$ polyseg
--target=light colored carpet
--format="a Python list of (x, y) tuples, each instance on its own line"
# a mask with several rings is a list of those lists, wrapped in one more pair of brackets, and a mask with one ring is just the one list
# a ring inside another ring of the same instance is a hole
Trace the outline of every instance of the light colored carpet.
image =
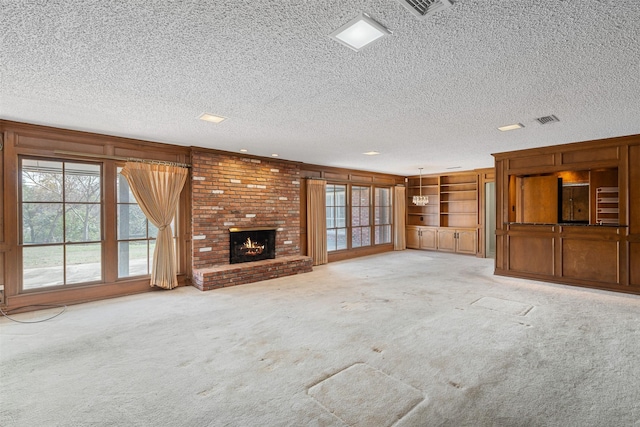
[(424, 398), (420, 391), (363, 363), (356, 363), (315, 385), (309, 389), (309, 395), (314, 397), (325, 409), (333, 414), (347, 425), (360, 427), (377, 426), (389, 426), (403, 417)]
[[(434, 252), (406, 251), (373, 256), (316, 267), (312, 273), (207, 292), (184, 288), (72, 306), (64, 314), (48, 322), (25, 325), (0, 319), (0, 424), (4, 426), (396, 426), (640, 426), (640, 297), (494, 276), (492, 260)], [(22, 320), (34, 320), (55, 313), (55, 309), (14, 316)]]
[(532, 305), (524, 304), (519, 302), (490, 297), (483, 297), (473, 303), (473, 305), (517, 316), (525, 316), (533, 307)]

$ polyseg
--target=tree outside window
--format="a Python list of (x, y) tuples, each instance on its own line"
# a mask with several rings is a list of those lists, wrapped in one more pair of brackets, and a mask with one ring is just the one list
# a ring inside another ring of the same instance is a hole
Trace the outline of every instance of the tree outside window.
[(118, 277), (120, 278), (150, 274), (150, 271), (158, 230), (152, 223), (148, 221), (138, 204), (130, 189), (128, 182), (120, 173), (122, 168), (118, 168), (117, 181), (117, 229), (118, 251)]
[(26, 158), (20, 158), (20, 199), (23, 290), (29, 290), (44, 287), (102, 281), (102, 192), (101, 165), (97, 164)]

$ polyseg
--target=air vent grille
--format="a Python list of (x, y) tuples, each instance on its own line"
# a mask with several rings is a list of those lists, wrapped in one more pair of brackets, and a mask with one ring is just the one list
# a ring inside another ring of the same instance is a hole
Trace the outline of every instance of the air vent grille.
[(452, 4), (450, 0), (398, 0), (402, 5), (406, 7), (409, 11), (418, 17), (423, 18), (436, 12), (443, 9), (450, 7)]
[(542, 125), (555, 122), (559, 122), (559, 119), (554, 115), (549, 115), (551, 116), (546, 116), (535, 119)]

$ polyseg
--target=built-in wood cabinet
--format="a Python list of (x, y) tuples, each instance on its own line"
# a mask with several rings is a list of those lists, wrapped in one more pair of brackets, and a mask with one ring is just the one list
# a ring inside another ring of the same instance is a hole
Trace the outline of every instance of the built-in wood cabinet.
[[(474, 171), (443, 175), (412, 176), (407, 179), (407, 248), (436, 250), (467, 254), (478, 254), (478, 233), (481, 228), (479, 216), (479, 173)], [(412, 203), (413, 196), (421, 194), (429, 196), (429, 203), (425, 206), (417, 206)]]
[(408, 248), (419, 249), (437, 250), (438, 227), (406, 226), (407, 238), (406, 243)]
[(496, 162), (496, 274), (540, 280), (640, 294), (640, 135), (630, 136), (494, 154)]
[(438, 246), (438, 250), (443, 251), (465, 254), (476, 254), (477, 250), (477, 229), (439, 228), (437, 242)]

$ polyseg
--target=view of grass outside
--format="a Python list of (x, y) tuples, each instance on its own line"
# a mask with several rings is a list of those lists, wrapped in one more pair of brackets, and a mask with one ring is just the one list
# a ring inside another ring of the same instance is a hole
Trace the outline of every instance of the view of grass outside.
[[(23, 264), (30, 269), (59, 266), (61, 265), (62, 247), (37, 246), (39, 247), (25, 247), (23, 251)], [(100, 259), (101, 255), (101, 249), (100, 245), (67, 245), (67, 261), (72, 258), (75, 264), (83, 264), (95, 262), (96, 259)], [(144, 245), (130, 245), (129, 252), (129, 260), (144, 259), (146, 263), (147, 255), (146, 240)]]
[[(23, 247), (23, 289), (29, 290), (52, 286), (65, 285), (65, 273), (62, 265), (66, 265), (66, 284), (72, 284), (98, 282), (102, 280), (101, 261), (101, 244), (90, 244), (66, 245), (66, 263), (64, 262), (63, 246), (45, 246)], [(120, 242), (129, 246), (128, 253), (128, 259), (120, 261), (126, 263), (127, 277), (148, 275), (149, 271), (148, 259), (152, 258), (155, 240), (149, 246), (146, 240), (137, 242)], [(147, 245), (150, 252), (147, 257)]]

